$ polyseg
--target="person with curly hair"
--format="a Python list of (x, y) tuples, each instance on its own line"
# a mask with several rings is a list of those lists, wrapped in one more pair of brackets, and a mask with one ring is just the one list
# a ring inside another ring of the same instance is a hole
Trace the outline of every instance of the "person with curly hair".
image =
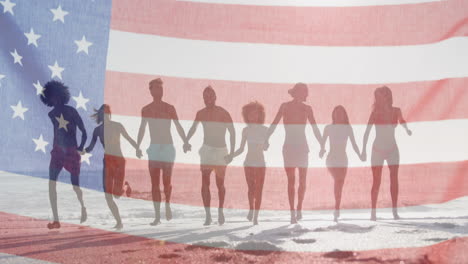
[[(49, 167), (49, 197), (52, 209), (53, 217), (53, 222), (47, 225), (48, 229), (60, 228), (57, 205), (57, 199), (56, 182), (59, 174), (64, 167), (70, 173), (72, 185), (81, 206), (81, 223), (85, 222), (87, 218), (87, 214), (83, 199), (82, 191), (79, 186), (80, 163), (81, 157), (79, 152), (82, 152), (87, 138), (86, 131), (82, 120), (76, 109), (68, 105), (70, 98), (69, 88), (59, 81), (52, 80), (46, 83), (44, 87), (43, 94), (40, 98), (43, 103), (49, 107), (53, 108), (48, 114), (53, 126), (54, 137), (53, 142), (53, 148), (51, 152), (51, 159)], [(77, 144), (76, 133), (78, 128), (81, 132), (81, 140), (80, 145)]]
[(258, 225), (258, 217), (262, 199), (262, 195), (266, 169), (264, 154), (265, 148), (264, 144), (266, 139), (268, 128), (264, 125), (265, 117), (265, 113), (264, 106), (257, 102), (252, 102), (242, 107), (242, 116), (247, 125), (242, 132), (242, 137), (239, 149), (235, 151), (232, 157), (227, 157), (228, 160), (233, 158), (243, 153), (246, 145), (248, 145), (248, 151), (245, 158), (244, 167), (245, 176), (248, 188), (249, 214), (248, 212), (247, 219), (253, 222), (254, 225)]

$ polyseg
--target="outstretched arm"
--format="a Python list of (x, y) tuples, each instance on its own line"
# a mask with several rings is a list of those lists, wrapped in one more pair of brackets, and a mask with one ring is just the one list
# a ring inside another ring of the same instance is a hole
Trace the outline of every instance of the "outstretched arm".
[(329, 128), (325, 127), (322, 139), (320, 142), (321, 149), (319, 153), (319, 157), (322, 158), (326, 151), (325, 149), (325, 145), (327, 141), (329, 135), (328, 130), (328, 129)]
[(265, 150), (268, 149), (269, 145), (269, 139), (272, 134), (276, 128), (283, 116), (283, 110), (284, 106), (282, 105), (281, 105), (272, 123), (268, 129), (267, 131), (265, 143)]
[(96, 143), (98, 136), (98, 128), (95, 128), (93, 132), (92, 140), (91, 141), (89, 145), (85, 150), (85, 151), (89, 153), (90, 152), (92, 151)]
[(369, 136), (371, 129), (375, 122), (374, 112), (372, 112), (369, 118), (365, 133), (363, 138), (362, 155), (362, 160), (365, 161), (367, 157), (367, 152), (366, 154), (367, 147), (366, 149)]
[(175, 108), (173, 108), (172, 118), (175, 125), (177, 131), (179, 135), (184, 143), (186, 142), (186, 137), (185, 132), (178, 119), (178, 116), (176, 112)]
[(356, 153), (360, 158), (362, 161), (362, 156), (357, 145), (354, 134), (353, 129), (351, 125), (349, 125), (349, 130), (350, 132), (349, 137), (353, 148)]
[(313, 131), (314, 134), (318, 142), (321, 143), (322, 141), (322, 136), (318, 127), (316, 123), (316, 121), (314, 117), (313, 112), (311, 107), (309, 107), (308, 110), (308, 120), (312, 127)]
[(232, 155), (232, 158), (234, 158), (240, 155), (244, 151), (246, 143), (247, 138), (246, 136), (247, 132), (247, 128), (244, 128), (242, 132), (242, 137), (239, 149), (235, 151)]
[(135, 150), (136, 148), (136, 156), (140, 158), (142, 155), (140, 148), (141, 143), (143, 139), (148, 121), (145, 117), (143, 110), (141, 116), (141, 121), (138, 134), (136, 145)]
[(86, 130), (84, 126), (83, 122), (80, 116), (76, 110), (75, 109), (76, 122), (77, 126), (80, 130), (82, 134), (81, 140), (81, 144), (79, 145), (78, 150), (79, 151), (81, 152), (83, 149), (87, 139), (87, 135)]
[(403, 117), (402, 112), (400, 108), (398, 108), (398, 120), (400, 124), (404, 127), (407, 133), (407, 134), (411, 136), (412, 134), (412, 132), (407, 126), (406, 120)]

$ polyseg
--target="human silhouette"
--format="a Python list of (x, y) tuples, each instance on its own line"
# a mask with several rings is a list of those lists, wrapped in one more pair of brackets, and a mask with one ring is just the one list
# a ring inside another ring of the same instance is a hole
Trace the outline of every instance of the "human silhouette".
[[(149, 170), (151, 178), (153, 204), (155, 212), (155, 218), (151, 225), (158, 225), (160, 222), (160, 204), (162, 200), (160, 186), (161, 170), (162, 176), (165, 199), (165, 214), (167, 222), (172, 219), (172, 213), (170, 203), (172, 188), (171, 182), (172, 172), (176, 154), (171, 133), (171, 122), (175, 124), (178, 133), (184, 142), (185, 140), (185, 133), (179, 122), (176, 110), (174, 106), (167, 103), (162, 100), (163, 94), (163, 81), (159, 78), (152, 80), (149, 84), (149, 89), (154, 101), (142, 108), (141, 114), (142, 118), (138, 134), (137, 145), (139, 149), (146, 130), (146, 126), (149, 126), (150, 142), (150, 147), (147, 149)], [(137, 149), (137, 155), (139, 154)]]
[(352, 127), (349, 122), (348, 116), (344, 107), (340, 105), (335, 107), (332, 113), (332, 124), (326, 126), (324, 130), (321, 145), (320, 157), (322, 158), (325, 153), (325, 145), (329, 137), (330, 140), (330, 150), (327, 156), (326, 163), (328, 169), (334, 180), (334, 188), (335, 204), (334, 221), (337, 222), (340, 215), (340, 206), (342, 194), (342, 191), (348, 166), (348, 160), (346, 150), (348, 140), (350, 141), (355, 152), (361, 158), (361, 154), (356, 143)]
[[(120, 143), (120, 136), (123, 136), (134, 148), (138, 150), (136, 143), (129, 135), (122, 124), (111, 120), (111, 111), (109, 106), (104, 103), (92, 116), (98, 125), (95, 129), (94, 128), (92, 139), (88, 147), (85, 149), (88, 153), (92, 151), (98, 138), (105, 150), (105, 153), (103, 161), (103, 186), (105, 193), (105, 198), (108, 206), (117, 223), (114, 227), (115, 229), (119, 230), (123, 228), (123, 226), (119, 211), (113, 197), (118, 198), (126, 192), (127, 196), (131, 196), (131, 188), (127, 181), (125, 183), (126, 189), (124, 189), (125, 169), (125, 159), (122, 153)], [(138, 157), (141, 158), (141, 150)]]
[[(187, 135), (187, 138), (184, 144), (184, 152), (191, 150), (191, 146), (188, 142), (194, 134), (200, 122), (202, 123), (204, 133), (203, 144), (199, 151), (202, 180), (202, 186), (201, 190), (202, 198), (205, 209), (206, 217), (204, 225), (210, 225), (212, 221), (210, 207), (211, 200), (210, 187), (210, 175), (213, 170), (216, 175), (216, 183), (218, 190), (219, 199), (218, 216), (218, 225), (224, 224), (225, 220), (223, 209), (226, 189), (225, 191), (224, 181), (227, 163), (229, 164), (233, 156), (235, 145), (235, 132), (232, 119), (229, 113), (223, 108), (216, 105), (216, 94), (212, 86), (207, 86), (203, 92), (203, 97), (206, 107), (198, 111), (194, 121)], [(226, 131), (229, 131), (230, 137), (230, 151), (228, 152), (225, 140)]]
[(266, 169), (264, 154), (264, 144), (266, 139), (268, 128), (264, 125), (265, 117), (265, 111), (263, 105), (257, 102), (253, 102), (243, 106), (242, 111), (243, 118), (247, 125), (243, 130), (241, 142), (239, 149), (235, 151), (232, 157), (227, 156), (229, 160), (239, 155), (244, 151), (246, 144), (248, 145), (248, 151), (244, 163), (244, 169), (248, 190), (249, 212), (247, 218), (249, 221), (253, 221), (253, 225), (258, 225), (258, 216), (262, 199), (262, 194)]
[[(298, 83), (287, 92), (292, 96), (292, 100), (281, 105), (275, 118), (268, 130), (266, 146), (268, 147), (268, 139), (274, 131), (282, 118), (285, 130), (285, 139), (283, 147), (283, 152), (284, 166), (288, 180), (288, 194), (291, 216), (292, 225), (302, 218), (302, 205), (306, 189), (306, 180), (308, 165), (308, 157), (309, 149), (305, 133), (305, 128), (307, 121), (311, 124), (315, 136), (318, 142), (321, 142), (321, 134), (316, 124), (311, 106), (305, 104), (308, 94), (308, 88), (306, 84)], [(298, 168), (299, 177), (297, 212), (294, 206), (295, 196), (295, 169)]]
[(372, 208), (371, 215), (371, 220), (376, 221), (376, 206), (381, 180), (383, 163), (386, 161), (390, 172), (390, 192), (391, 192), (393, 215), (395, 220), (400, 218), (397, 211), (398, 193), (398, 187), (399, 151), (395, 137), (395, 128), (400, 123), (405, 129), (409, 136), (413, 133), (409, 130), (402, 115), (401, 109), (393, 106), (392, 92), (387, 86), (383, 86), (376, 89), (374, 93), (375, 101), (373, 107), (363, 139), (362, 156), (365, 161), (367, 157), (366, 148), (371, 128), (375, 125), (376, 136), (372, 147), (371, 162), (373, 178), (373, 183), (371, 193)]
[[(81, 158), (79, 153), (83, 150), (87, 137), (86, 131), (82, 120), (76, 109), (68, 105), (70, 97), (69, 88), (59, 81), (51, 80), (44, 85), (43, 95), (39, 98), (46, 105), (53, 108), (48, 114), (53, 126), (54, 135), (53, 144), (53, 148), (51, 152), (51, 159), (49, 167), (49, 195), (53, 216), (53, 222), (46, 225), (50, 229), (60, 228), (60, 224), (58, 215), (56, 183), (59, 174), (64, 167), (70, 173), (72, 185), (81, 206), (81, 223), (85, 222), (87, 218), (87, 214), (83, 199), (82, 191), (79, 186), (80, 162)], [(77, 143), (76, 134), (77, 127), (81, 132), (81, 142), (79, 147)]]

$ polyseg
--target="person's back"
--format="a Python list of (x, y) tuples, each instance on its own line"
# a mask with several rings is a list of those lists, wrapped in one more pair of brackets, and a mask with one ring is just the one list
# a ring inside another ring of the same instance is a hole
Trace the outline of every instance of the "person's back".
[(122, 157), (122, 153), (120, 143), (120, 139), (123, 129), (124, 129), (121, 123), (109, 120), (105, 120), (104, 123), (104, 127), (102, 128), (102, 125), (101, 125), (95, 129), (104, 129), (103, 130), (104, 134), (104, 142), (102, 142), (104, 147), (105, 147), (105, 153), (111, 155)]
[(264, 143), (266, 139), (267, 135), (268, 129), (265, 125), (253, 124), (249, 124), (246, 128), (246, 137), (248, 146), (248, 150), (245, 159), (244, 166), (265, 167), (264, 150)]
[(396, 147), (395, 130), (398, 123), (398, 117), (401, 109), (394, 107), (388, 109), (388, 111), (375, 111), (373, 112), (376, 131), (375, 141), (374, 142), (374, 146), (383, 149), (390, 149)]
[(283, 104), (283, 120), (285, 131), (285, 140), (284, 144), (293, 145), (303, 145), (307, 146), (307, 142), (305, 132), (305, 128), (307, 120), (308, 112), (311, 111), (309, 106), (301, 102), (291, 101)]
[(345, 154), (346, 154), (346, 149), (348, 140), (350, 133), (350, 129), (351, 129), (350, 125), (340, 124), (329, 124), (325, 129), (327, 132), (329, 136), (330, 142), (330, 153)]
[(54, 138), (53, 145), (63, 147), (77, 147), (76, 133), (77, 125), (78, 114), (75, 108), (67, 105), (61, 105), (55, 107), (48, 114), (53, 124), (54, 130)]
[(148, 123), (150, 136), (151, 140), (151, 144), (172, 144), (173, 142), (171, 131), (171, 122), (174, 118), (175, 110), (173, 106), (165, 102), (161, 101), (162, 102), (153, 102), (149, 104), (142, 109), (142, 116), (147, 119)]
[(208, 146), (215, 147), (219, 148), (226, 147), (225, 136), (228, 128), (228, 124), (232, 124), (232, 120), (228, 112), (224, 108), (217, 106), (207, 108), (209, 107), (204, 108), (197, 113), (196, 119), (202, 123), (204, 134), (203, 144)]

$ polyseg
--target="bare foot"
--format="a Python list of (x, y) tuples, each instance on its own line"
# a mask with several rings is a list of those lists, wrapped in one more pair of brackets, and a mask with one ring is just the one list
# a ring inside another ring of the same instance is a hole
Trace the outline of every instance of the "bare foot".
[(127, 197), (130, 197), (132, 193), (132, 189), (127, 181), (125, 183), (126, 189), (125, 194), (126, 192)]
[(374, 209), (373, 208), (371, 212), (371, 216), (370, 220), (372, 221), (376, 221), (377, 217), (376, 219), (376, 210)]
[(166, 203), (165, 206), (165, 210), (166, 220), (169, 221), (172, 219), (172, 213), (171, 208), (169, 203)]
[(302, 211), (301, 210), (297, 210), (296, 213), (296, 218), (297, 220), (301, 220), (302, 218)]
[(117, 223), (113, 228), (117, 230), (121, 230), (123, 228), (123, 224), (121, 223)]
[(87, 219), (87, 212), (85, 207), (82, 207), (81, 212), (81, 216), (80, 223), (84, 223)]
[(249, 221), (252, 221), (253, 217), (253, 211), (251, 208), (248, 213), (247, 218)]
[(156, 218), (158, 219), (156, 219), (151, 223), (149, 224), (152, 226), (156, 226), (160, 224), (161, 224), (160, 219)]
[(211, 225), (212, 221), (212, 220), (211, 216), (207, 216), (205, 220), (204, 226), (208, 226)]
[(291, 224), (296, 224), (297, 222), (295, 211), (293, 211), (295, 210), (291, 211)]
[(258, 217), (254, 217), (253, 220), (253, 225), (258, 225)]
[(340, 215), (340, 212), (337, 210), (335, 210), (334, 215), (334, 221), (337, 222), (338, 222), (338, 219)]
[(394, 220), (399, 220), (400, 218), (400, 216), (399, 216), (396, 208), (393, 209), (393, 214)]
[(223, 210), (221, 207), (218, 211), (218, 223), (219, 225), (223, 225), (225, 223), (225, 219), (224, 215)]
[(55, 222), (49, 223), (47, 224), (47, 228), (50, 229), (59, 229), (61, 226), (59, 222), (57, 221), (53, 221)]

